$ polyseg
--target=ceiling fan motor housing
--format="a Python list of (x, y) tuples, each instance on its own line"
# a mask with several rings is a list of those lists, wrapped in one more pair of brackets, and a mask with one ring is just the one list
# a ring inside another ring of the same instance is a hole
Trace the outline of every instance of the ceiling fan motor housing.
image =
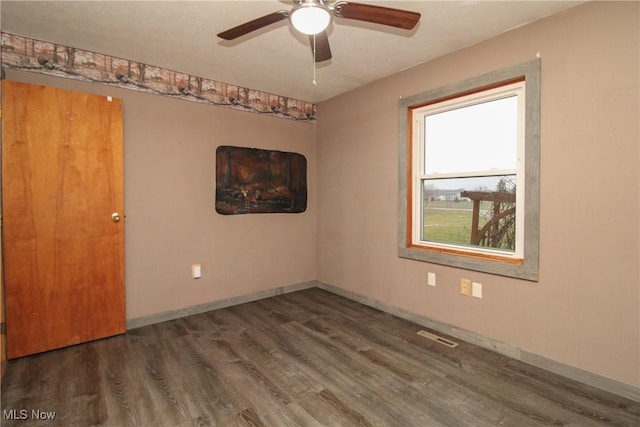
[(331, 22), (332, 18), (332, 13), (323, 0), (298, 0), (295, 7), (291, 11), (289, 15), (289, 19), (294, 28), (303, 34), (312, 35), (317, 34), (325, 30)]

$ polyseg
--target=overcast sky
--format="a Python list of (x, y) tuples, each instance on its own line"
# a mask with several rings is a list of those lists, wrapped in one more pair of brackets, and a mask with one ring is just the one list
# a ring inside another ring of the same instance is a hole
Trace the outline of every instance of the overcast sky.
[(447, 111), (428, 116), (425, 121), (425, 136), (426, 140), (425, 159), (425, 170), (426, 174), (437, 173), (466, 172), (495, 169), (515, 169), (517, 160), (517, 96), (510, 97)]

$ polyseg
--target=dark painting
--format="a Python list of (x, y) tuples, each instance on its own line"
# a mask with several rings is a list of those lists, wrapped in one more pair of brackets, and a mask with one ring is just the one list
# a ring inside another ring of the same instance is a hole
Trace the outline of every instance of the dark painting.
[(306, 178), (307, 162), (305, 157), (301, 154), (269, 150), (228, 146), (219, 146), (216, 151), (216, 212), (225, 215), (253, 213), (297, 213), (306, 211), (307, 197), (307, 185)]

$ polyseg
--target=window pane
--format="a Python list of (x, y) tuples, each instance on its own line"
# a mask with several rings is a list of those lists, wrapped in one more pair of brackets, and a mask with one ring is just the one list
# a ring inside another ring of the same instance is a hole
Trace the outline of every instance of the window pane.
[(516, 206), (516, 175), (510, 175), (485, 177), (423, 180), (423, 189), (422, 204), (423, 208), (422, 241), (465, 246), (488, 247), (513, 252), (515, 251), (516, 228), (515, 210)]
[(482, 171), (497, 169), (515, 169), (517, 160), (517, 112), (518, 106), (517, 95), (432, 114), (425, 117), (424, 125), (425, 135), (425, 174)]

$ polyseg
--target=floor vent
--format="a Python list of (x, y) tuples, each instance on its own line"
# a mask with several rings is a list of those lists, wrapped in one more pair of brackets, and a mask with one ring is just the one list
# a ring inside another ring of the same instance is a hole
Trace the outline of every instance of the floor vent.
[(458, 347), (458, 343), (456, 343), (447, 339), (431, 333), (423, 330), (420, 331), (416, 333), (426, 338), (452, 348)]

